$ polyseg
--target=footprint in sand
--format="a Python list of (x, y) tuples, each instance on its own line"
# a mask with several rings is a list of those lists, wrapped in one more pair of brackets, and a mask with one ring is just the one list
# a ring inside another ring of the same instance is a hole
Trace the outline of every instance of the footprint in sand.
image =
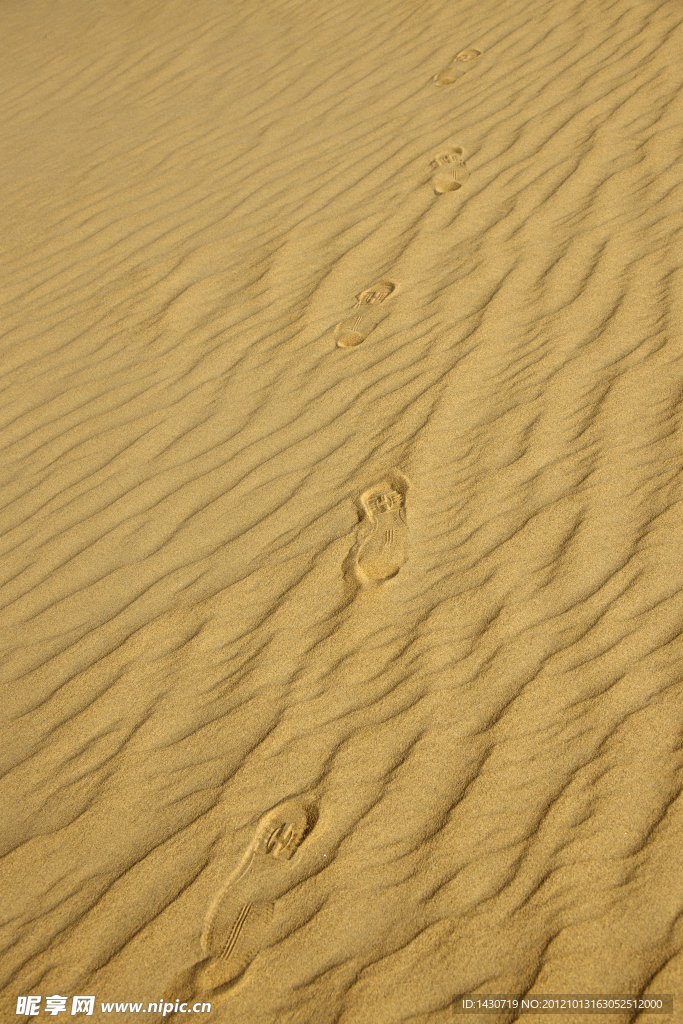
[(384, 480), (362, 494), (359, 501), (364, 516), (355, 559), (356, 570), (361, 579), (374, 582), (386, 580), (396, 576), (407, 559), (408, 551), (408, 535), (405, 505), (408, 483), (399, 473), (392, 473)]
[(363, 342), (372, 329), (376, 326), (379, 318), (368, 313), (367, 307), (382, 304), (395, 290), (396, 286), (392, 281), (382, 280), (373, 286), (361, 292), (356, 298), (357, 306), (353, 316), (339, 323), (335, 329), (338, 347), (347, 348), (355, 347)]
[(293, 799), (280, 805), (266, 815), (259, 824), (254, 837), (237, 868), (230, 875), (209, 907), (201, 937), (201, 948), (205, 958), (177, 977), (168, 995), (169, 1000), (189, 999), (206, 995), (215, 998), (233, 989), (258, 952), (267, 944), (276, 901), (288, 887), (287, 864), (315, 824), (315, 812), (299, 800)]
[(459, 189), (469, 179), (470, 175), (463, 158), (464, 152), (463, 147), (456, 147), (439, 153), (429, 165), (436, 171), (432, 179), (432, 184), (435, 194), (441, 194)]
[(477, 59), (482, 53), (475, 49), (465, 49), (457, 54), (449, 66), (434, 76), (433, 80), (437, 85), (442, 86), (453, 84), (468, 68), (469, 63)]

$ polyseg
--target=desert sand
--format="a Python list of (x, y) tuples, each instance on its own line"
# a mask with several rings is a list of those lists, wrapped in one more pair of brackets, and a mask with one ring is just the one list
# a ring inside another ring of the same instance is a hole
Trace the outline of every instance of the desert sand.
[[(674, 995), (672, 1016), (523, 1016), (523, 1021), (683, 1021), (683, 161), (683, 7), (679, 0), (462, 0), (221, 0), (3, 0), (0, 10), (2, 248), (0, 373), (1, 701), (0, 1020), (195, 1021), (252, 1024), (425, 1024), (511, 1022), (517, 1013), (453, 1016), (453, 1004), (466, 994)], [(38, 1016), (16, 1014), (21, 998), (41, 997)], [(72, 1015), (73, 997), (92, 995), (95, 1010)]]

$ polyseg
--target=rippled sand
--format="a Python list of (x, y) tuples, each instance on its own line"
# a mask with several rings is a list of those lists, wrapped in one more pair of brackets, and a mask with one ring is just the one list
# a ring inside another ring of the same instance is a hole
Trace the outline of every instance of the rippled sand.
[(164, 1019), (259, 1024), (481, 1024), (513, 1017), (453, 1017), (452, 1003), (464, 994), (675, 994), (673, 1020), (683, 1020), (683, 479), (683, 7), (678, 0), (438, 1), (178, 0), (6, 0), (0, 7), (0, 260), (0, 703), (6, 723), (1, 738), (0, 982), (3, 1022), (12, 1020), (21, 995), (62, 996), (95, 994), (94, 1020), (140, 1021), (133, 1011), (105, 1013), (100, 1003), (207, 998), (212, 1012)]

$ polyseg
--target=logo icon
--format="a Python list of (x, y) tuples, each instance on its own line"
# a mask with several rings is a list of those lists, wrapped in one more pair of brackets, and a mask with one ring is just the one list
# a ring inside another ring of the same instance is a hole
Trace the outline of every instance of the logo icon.
[[(40, 1012), (40, 1005), (42, 996), (19, 996), (17, 1000), (16, 1015), (31, 1016), (37, 1016)], [(72, 997), (71, 1015), (83, 1013), (87, 1015), (93, 1015), (95, 1000), (95, 996), (79, 996)], [(59, 995), (45, 997), (45, 1012), (53, 1016), (66, 1011), (67, 1005), (67, 998)]]

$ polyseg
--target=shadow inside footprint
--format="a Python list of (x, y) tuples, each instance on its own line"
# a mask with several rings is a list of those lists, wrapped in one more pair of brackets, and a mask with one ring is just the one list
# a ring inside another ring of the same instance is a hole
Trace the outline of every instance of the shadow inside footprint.
[(466, 72), (470, 63), (481, 55), (481, 52), (475, 49), (466, 49), (459, 52), (448, 67), (444, 69), (434, 76), (433, 81), (440, 86), (444, 86), (452, 84)]
[(462, 147), (455, 147), (437, 155), (430, 165), (436, 172), (432, 179), (432, 184), (435, 194), (441, 194), (459, 189), (469, 179), (470, 175), (464, 160), (464, 151)]
[(384, 480), (361, 495), (360, 500), (363, 516), (361, 531), (354, 564), (358, 575), (364, 581), (378, 582), (396, 577), (408, 556), (408, 534), (405, 505), (408, 483), (401, 474), (394, 472)]
[(232, 990), (259, 951), (266, 946), (271, 932), (276, 899), (288, 888), (287, 863), (316, 824), (316, 810), (296, 798), (283, 803), (264, 816), (241, 862), (228, 878), (209, 907), (201, 937), (201, 946), (204, 958), (176, 977), (168, 997), (184, 999), (205, 996), (215, 998)]

